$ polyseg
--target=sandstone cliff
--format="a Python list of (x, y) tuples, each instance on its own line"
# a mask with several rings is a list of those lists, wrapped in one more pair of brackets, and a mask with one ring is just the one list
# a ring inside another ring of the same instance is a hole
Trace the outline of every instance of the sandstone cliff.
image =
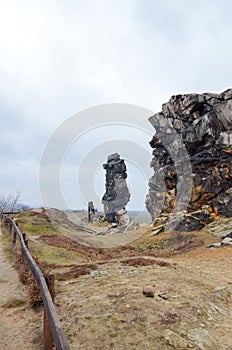
[(146, 198), (146, 206), (153, 219), (163, 212), (180, 211), (186, 209), (191, 212), (202, 208), (203, 205), (209, 205), (210, 210), (228, 217), (232, 216), (232, 88), (220, 94), (209, 93), (199, 94), (188, 94), (172, 96), (170, 100), (162, 106), (162, 112), (155, 114), (149, 120), (157, 131), (150, 143), (153, 150), (153, 158), (151, 164), (154, 170), (154, 174), (149, 182), (149, 192)]

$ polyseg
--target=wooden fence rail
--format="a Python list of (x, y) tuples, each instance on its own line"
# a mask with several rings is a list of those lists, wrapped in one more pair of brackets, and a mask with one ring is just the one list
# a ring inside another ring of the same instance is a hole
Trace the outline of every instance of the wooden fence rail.
[[(54, 305), (53, 300), (54, 295), (51, 295), (48, 285), (46, 278), (41, 271), (39, 267), (31, 255), (28, 249), (27, 242), (14, 221), (9, 218), (5, 218), (5, 225), (9, 232), (13, 233), (13, 243), (15, 243), (16, 237), (16, 234), (20, 242), (22, 251), (22, 252), (38, 285), (40, 289), (40, 291), (43, 301), (45, 311), (44, 322), (44, 350), (49, 350), (53, 348), (51, 342), (51, 337), (52, 335), (52, 340), (57, 350), (70, 350), (66, 337), (63, 330), (57, 313)], [(54, 289), (53, 288), (50, 283), (50, 289)]]

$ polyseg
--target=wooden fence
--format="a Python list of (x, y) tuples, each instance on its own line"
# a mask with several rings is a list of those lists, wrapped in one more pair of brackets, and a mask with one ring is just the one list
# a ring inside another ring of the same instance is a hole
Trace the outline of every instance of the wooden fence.
[(31, 255), (28, 249), (28, 242), (25, 234), (21, 233), (14, 220), (9, 218), (5, 218), (4, 222), (6, 228), (13, 236), (12, 240), (14, 245), (16, 242), (16, 236), (19, 239), (21, 246), (22, 253), (24, 256), (35, 279), (40, 289), (40, 292), (43, 300), (44, 308), (44, 350), (54, 349), (54, 344), (57, 350), (70, 350), (66, 337), (63, 330), (57, 313), (53, 302), (54, 296), (54, 275), (50, 275), (44, 276), (39, 267)]

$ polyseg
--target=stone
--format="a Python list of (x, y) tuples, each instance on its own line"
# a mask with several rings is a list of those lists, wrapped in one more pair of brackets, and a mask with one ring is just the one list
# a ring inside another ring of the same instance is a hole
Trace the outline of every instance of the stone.
[(207, 248), (216, 248), (221, 247), (221, 242), (217, 243), (213, 243), (207, 246)]
[(158, 217), (154, 220), (153, 225), (161, 225), (167, 223), (169, 217), (167, 216), (169, 215), (163, 215), (162, 217), (162, 215)]
[(215, 287), (215, 291), (221, 291), (226, 289), (228, 287), (224, 285), (220, 285), (220, 286)]
[(108, 222), (123, 225), (129, 224), (130, 220), (125, 208), (130, 199), (130, 194), (127, 185), (126, 180), (127, 176), (125, 163), (123, 159), (120, 159), (120, 155), (117, 153), (110, 155), (108, 157), (107, 163), (104, 164), (103, 167), (106, 171), (106, 185), (105, 183), (106, 191), (102, 198), (102, 202), (104, 206), (104, 212), (105, 218)]
[(144, 288), (143, 291), (143, 295), (147, 297), (151, 297), (154, 298), (154, 291), (150, 288)]
[(104, 270), (93, 270), (95, 271), (91, 271), (90, 274), (91, 277), (97, 277), (104, 276), (108, 276), (108, 271)]
[(226, 233), (223, 237), (223, 239), (229, 237), (227, 238), (232, 238), (232, 232), (230, 232)]
[(170, 330), (166, 330), (164, 336), (165, 339), (168, 344), (174, 347), (174, 349), (178, 350), (182, 350), (186, 349), (193, 348), (192, 344), (188, 341), (184, 339), (181, 335)]
[[(170, 223), (172, 226), (172, 230), (179, 231), (191, 231), (198, 230), (202, 228), (213, 220), (210, 215), (208, 211), (204, 208), (204, 210), (199, 210), (189, 213), (185, 211), (177, 213), (170, 213), (169, 216), (169, 221), (162, 225), (160, 225), (151, 230), (150, 236), (153, 236), (161, 232), (169, 229), (170, 227)], [(155, 220), (155, 222), (160, 222), (156, 220)]]
[(156, 227), (153, 229), (152, 230), (150, 234), (150, 236), (154, 236), (158, 234), (163, 231), (164, 231), (165, 227), (165, 225), (161, 225), (157, 227)]
[[(153, 158), (150, 165), (154, 170), (154, 174), (149, 181), (149, 191), (146, 197), (146, 207), (154, 221), (162, 213), (171, 213), (178, 203), (178, 211), (186, 209), (190, 212), (201, 210), (206, 206), (210, 212), (227, 217), (232, 217), (232, 100), (232, 89), (229, 89), (220, 94), (205, 93), (201, 94), (187, 94), (172, 96), (170, 100), (162, 106), (162, 111), (149, 118), (156, 131), (150, 143), (153, 150)], [(187, 188), (190, 188), (189, 199), (187, 203), (182, 202), (188, 193)]]
[(207, 314), (210, 316), (212, 316), (212, 312), (215, 313), (219, 313), (223, 315), (223, 316), (227, 316), (228, 314), (229, 313), (225, 310), (219, 307), (219, 306), (212, 302), (208, 302), (209, 305), (211, 310), (210, 311), (208, 310)]
[(222, 238), (221, 242), (215, 243), (210, 244), (208, 247), (209, 248), (215, 248), (223, 246), (232, 245), (232, 233), (229, 233), (224, 236)]
[(213, 338), (207, 330), (202, 328), (196, 328), (189, 330), (188, 334), (187, 334), (189, 339), (195, 343), (200, 350), (213, 350), (218, 349), (217, 345), (214, 340)]
[(222, 218), (217, 217), (217, 219), (205, 226), (204, 231), (205, 232), (209, 234), (217, 237), (224, 238), (229, 234), (232, 232), (232, 218), (226, 218), (222, 217)]
[(232, 238), (230, 237), (227, 237), (223, 238), (223, 239), (221, 243), (221, 245), (232, 245)]
[(168, 300), (168, 298), (166, 294), (167, 293), (159, 293), (158, 295), (161, 299)]
[(130, 222), (130, 218), (126, 210), (125, 209), (121, 209), (121, 210), (116, 211), (115, 216), (116, 217), (116, 221), (117, 221), (119, 225), (125, 225), (125, 226), (129, 225)]

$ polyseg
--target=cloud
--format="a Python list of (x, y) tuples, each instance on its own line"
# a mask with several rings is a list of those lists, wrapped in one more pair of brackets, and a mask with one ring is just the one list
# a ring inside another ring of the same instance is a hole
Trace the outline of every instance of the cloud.
[[(201, 1), (165, 0), (161, 1), (143, 0), (128, 0), (121, 2), (115, 0), (51, 1), (8, 0), (0, 3), (0, 99), (2, 136), (0, 140), (2, 166), (11, 171), (12, 192), (16, 186), (18, 169), (22, 169), (16, 160), (22, 161), (26, 168), (31, 170), (27, 181), (22, 182), (22, 192), (32, 193), (38, 198), (37, 188), (34, 184), (37, 177), (40, 156), (47, 141), (54, 130), (70, 116), (85, 108), (104, 103), (121, 102), (139, 105), (154, 111), (160, 111), (162, 103), (168, 100), (171, 95), (186, 92), (222, 91), (230, 86), (232, 79), (231, 65), (232, 53), (230, 42), (232, 27), (230, 15), (232, 8), (232, 4), (229, 0), (217, 1)], [(4, 178), (1, 183), (8, 183), (7, 190), (9, 189), (9, 180)], [(24, 201), (31, 201), (31, 195), (27, 195)], [(13, 162), (9, 168), (9, 160)], [(7, 176), (7, 170), (2, 176)]]

